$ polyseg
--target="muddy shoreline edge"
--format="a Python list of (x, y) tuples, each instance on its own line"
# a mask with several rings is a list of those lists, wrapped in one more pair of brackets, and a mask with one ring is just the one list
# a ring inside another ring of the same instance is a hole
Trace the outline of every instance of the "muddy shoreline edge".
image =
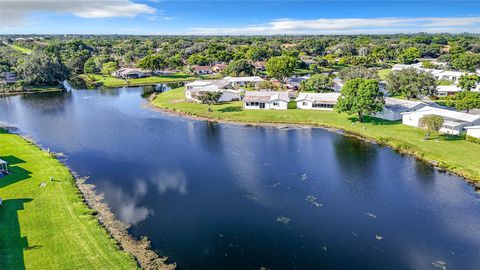
[(128, 232), (129, 226), (118, 219), (104, 200), (104, 195), (96, 193), (94, 184), (87, 183), (88, 177), (82, 177), (65, 164), (65, 155), (62, 153), (56, 153), (42, 147), (33, 139), (25, 135), (18, 134), (16, 128), (9, 126), (5, 126), (0, 123), (0, 128), (21, 138), (42, 151), (48, 153), (50, 157), (54, 159), (67, 169), (70, 174), (79, 193), (80, 199), (87, 207), (93, 210), (92, 217), (98, 221), (98, 225), (103, 228), (110, 237), (114, 240), (118, 249), (132, 255), (140, 269), (157, 270), (172, 270), (176, 268), (176, 263), (167, 263), (168, 258), (161, 256), (151, 249), (150, 241), (144, 235), (140, 239), (136, 239)]

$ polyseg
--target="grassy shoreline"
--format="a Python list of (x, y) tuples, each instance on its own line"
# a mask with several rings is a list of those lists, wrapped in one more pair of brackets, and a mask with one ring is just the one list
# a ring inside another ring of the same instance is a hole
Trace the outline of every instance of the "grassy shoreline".
[[(138, 269), (137, 264), (133, 256), (119, 248), (117, 243), (99, 223), (95, 216), (95, 212), (86, 205), (69, 170), (49, 153), (43, 151), (35, 145), (17, 135), (8, 133), (0, 128), (0, 157), (9, 162), (10, 175), (0, 178), (0, 195), (3, 200), (3, 206), (0, 210), (0, 263), (0, 269)], [(50, 182), (50, 176), (55, 180)]]
[(355, 117), (330, 111), (316, 111), (295, 109), (283, 111), (270, 111), (242, 110), (242, 102), (228, 102), (212, 106), (212, 112), (207, 112), (207, 105), (186, 102), (184, 96), (184, 88), (178, 88), (158, 95), (152, 102), (154, 106), (164, 110), (184, 115), (207, 120), (248, 124), (304, 125), (340, 129), (352, 135), (377, 142), (383, 145), (389, 146), (403, 153), (413, 155), (434, 165), (462, 176), (478, 186), (480, 182), (480, 160), (477, 155), (480, 151), (480, 144), (473, 143), (454, 136), (438, 135), (427, 141), (424, 140), (424, 130), (403, 125), (399, 122), (394, 122), (368, 117), (366, 123), (359, 123)]
[(182, 73), (177, 73), (177, 74), (158, 76), (152, 76), (143, 78), (127, 79), (123, 79), (110, 76), (104, 76), (96, 74), (80, 75), (83, 79), (93, 85), (100, 85), (111, 88), (117, 87), (136, 86), (141, 86), (158, 84), (165, 83), (181, 82), (192, 81), (198, 78), (194, 76)]

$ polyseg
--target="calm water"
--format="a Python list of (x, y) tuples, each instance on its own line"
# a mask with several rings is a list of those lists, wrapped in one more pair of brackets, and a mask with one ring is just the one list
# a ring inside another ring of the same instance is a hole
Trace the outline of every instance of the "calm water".
[(0, 121), (16, 125), (21, 133), (30, 135), (45, 147), (68, 155), (68, 165), (95, 184), (121, 220), (132, 225), (131, 232), (136, 236), (146, 235), (152, 240), (153, 248), (178, 264), (180, 269), (259, 269), (263, 267), (274, 269), (432, 269), (445, 267), (449, 269), (480, 269), (480, 198), (461, 178), (437, 171), (426, 164), (398, 154), (388, 148), (370, 144), (319, 129), (303, 129), (283, 130), (272, 128), (258, 128), (191, 121), (153, 111), (145, 107), (141, 87), (104, 91), (77, 91), (65, 94), (21, 96), (0, 99)]

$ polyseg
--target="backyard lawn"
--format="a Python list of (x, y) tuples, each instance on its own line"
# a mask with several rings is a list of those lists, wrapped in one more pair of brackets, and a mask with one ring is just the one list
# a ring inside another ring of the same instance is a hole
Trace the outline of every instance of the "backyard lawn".
[(373, 139), (400, 150), (408, 152), (429, 161), (435, 161), (441, 166), (472, 179), (480, 182), (480, 160), (477, 155), (480, 151), (480, 144), (476, 144), (454, 136), (438, 135), (427, 141), (424, 140), (424, 130), (403, 125), (399, 122), (387, 121), (371, 117), (364, 123), (357, 122), (355, 117), (330, 111), (318, 111), (294, 109), (281, 111), (267, 110), (262, 111), (256, 110), (243, 110), (241, 101), (224, 103), (212, 106), (212, 112), (207, 112), (207, 105), (185, 102), (184, 88), (178, 88), (158, 95), (152, 103), (158, 107), (177, 111), (196, 116), (206, 117), (216, 120), (220, 120), (253, 123), (271, 123), (316, 125), (342, 129), (360, 136)]
[[(67, 168), (48, 154), (16, 135), (9, 134), (0, 129), (0, 158), (8, 162), (11, 174), (0, 178), (0, 196), (3, 200), (3, 205), (0, 209), (0, 269), (136, 269), (137, 265), (133, 257), (117, 248), (116, 243), (98, 223), (92, 212), (83, 202)], [(54, 181), (49, 181), (52, 176)]]

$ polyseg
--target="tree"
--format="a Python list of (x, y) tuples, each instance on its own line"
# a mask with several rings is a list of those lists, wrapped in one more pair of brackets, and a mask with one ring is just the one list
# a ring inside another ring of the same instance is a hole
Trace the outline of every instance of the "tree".
[(112, 61), (109, 62), (103, 63), (102, 67), (102, 71), (100, 72), (106, 76), (112, 73), (119, 68), (116, 62)]
[(470, 75), (463, 75), (459, 78), (458, 85), (462, 90), (466, 91), (470, 91), (474, 89), (476, 87), (477, 83), (480, 83), (480, 78), (478, 75), (474, 74)]
[(398, 61), (404, 64), (410, 64), (414, 62), (415, 60), (421, 56), (419, 49), (414, 47), (410, 47), (410, 48), (405, 49), (402, 53), (398, 55)]
[(226, 75), (233, 76), (252, 76), (254, 73), (254, 67), (250, 64), (248, 60), (244, 59), (239, 59), (241, 60), (236, 60), (231, 62), (227, 67), (224, 72)]
[(266, 68), (268, 75), (277, 79), (283, 82), (290, 76), (291, 76), (296, 66), (296, 59), (292, 57), (286, 56), (281, 56), (277, 57), (274, 57), (268, 60), (266, 64)]
[(61, 62), (57, 57), (51, 57), (43, 52), (35, 51), (19, 63), (16, 70), (20, 78), (24, 81), (26, 85), (50, 85), (57, 84), (62, 81), (68, 78), (69, 73), (67, 68)]
[(446, 101), (446, 105), (448, 106), (455, 107), (457, 111), (466, 110), (467, 114), (468, 113), (470, 109), (480, 108), (480, 92), (463, 91), (459, 92), (452, 96), (449, 96)]
[(378, 80), (355, 78), (346, 82), (341, 91), (341, 94), (335, 107), (336, 112), (344, 112), (350, 114), (357, 114), (360, 122), (363, 122), (363, 118), (365, 114), (371, 114), (382, 111), (384, 104), (383, 94), (379, 91)]
[(445, 120), (441, 117), (436, 115), (428, 115), (421, 118), (420, 121), (421, 126), (426, 127), (427, 131), (425, 135), (424, 140), (429, 140), (431, 132), (438, 132), (442, 126)]
[(208, 111), (211, 112), (211, 105), (214, 104), (218, 103), (218, 102), (222, 95), (222, 92), (212, 91), (206, 91), (202, 93), (198, 96), (198, 97), (203, 104), (207, 104), (208, 106)]
[(454, 56), (452, 56), (451, 65), (454, 69), (469, 71), (474, 72), (476, 68), (480, 67), (480, 54), (476, 54), (464, 53), (466, 54), (461, 54)]
[(310, 78), (301, 82), (300, 89), (302, 91), (306, 91), (325, 92), (331, 92), (333, 87), (333, 79), (326, 75), (322, 74), (315, 74)]
[(92, 57), (87, 60), (84, 65), (84, 73), (88, 74), (92, 74), (98, 72), (98, 70), (96, 68), (95, 58)]
[(359, 66), (354, 66), (356, 67), (351, 67), (344, 69), (339, 72), (339, 76), (342, 80), (346, 81), (357, 78), (378, 80), (380, 78), (379, 77), (376, 71), (365, 67)]
[(139, 67), (142, 68), (153, 71), (155, 70), (159, 70), (164, 69), (167, 65), (166, 61), (165, 60), (162, 56), (158, 54), (153, 54), (155, 55), (149, 55), (141, 59), (138, 64)]
[(264, 80), (259, 83), (258, 84), (258, 89), (265, 90), (277, 90), (279, 89), (279, 85), (267, 80)]
[(387, 89), (389, 93), (396, 94), (400, 94), (404, 95), (408, 99), (409, 99), (423, 95), (427, 96), (430, 95), (434, 95), (436, 92), (437, 81), (435, 77), (430, 73), (412, 68), (407, 68), (399, 71), (395, 71), (387, 75)]

